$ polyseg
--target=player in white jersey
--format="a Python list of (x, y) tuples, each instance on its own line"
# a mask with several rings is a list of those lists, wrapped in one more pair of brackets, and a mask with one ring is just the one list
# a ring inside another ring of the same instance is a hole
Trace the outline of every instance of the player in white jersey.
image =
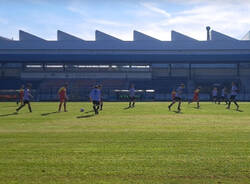
[(220, 105), (221, 102), (225, 102), (227, 106), (228, 102), (228, 98), (227, 95), (228, 97), (227, 88), (225, 87), (223, 87), (222, 91), (221, 89), (221, 94), (219, 102)]
[(215, 104), (218, 100), (218, 91), (216, 87), (214, 87), (212, 91), (212, 99)]
[(174, 105), (178, 100), (178, 109), (177, 107), (179, 113), (181, 110), (182, 95), (183, 91), (185, 87), (185, 86), (186, 85), (182, 84), (176, 89), (176, 93), (174, 101), (168, 106), (169, 110), (171, 110), (172, 105)]
[(231, 102), (234, 102), (235, 106), (236, 104), (237, 110), (236, 108), (237, 112), (239, 110), (239, 106), (237, 102), (236, 103), (236, 98), (238, 94), (239, 91), (235, 83), (233, 81), (232, 83), (231, 94), (228, 105), (227, 109), (230, 109)]
[(90, 100), (93, 104), (93, 109), (95, 113), (95, 114), (99, 114), (99, 112), (98, 112), (101, 99), (101, 93), (97, 85), (92, 89), (92, 90), (90, 94)]
[(131, 86), (129, 90), (129, 108), (136, 106), (135, 105), (135, 99), (136, 101), (135, 94), (135, 89), (134, 84), (131, 84)]
[(30, 103), (30, 99), (34, 97), (32, 96), (30, 91), (31, 89), (32, 84), (31, 86), (31, 84), (27, 84), (27, 86), (24, 91), (23, 102), (20, 107), (16, 109), (17, 112), (21, 109), (27, 104), (30, 112), (32, 112), (31, 106)]

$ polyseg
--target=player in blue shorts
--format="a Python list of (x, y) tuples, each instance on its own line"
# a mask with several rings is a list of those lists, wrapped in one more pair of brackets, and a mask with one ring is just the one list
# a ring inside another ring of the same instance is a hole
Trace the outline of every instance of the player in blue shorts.
[(230, 109), (231, 102), (234, 102), (235, 106), (236, 104), (237, 110), (236, 108), (237, 112), (239, 110), (239, 106), (237, 102), (236, 103), (236, 98), (238, 94), (239, 91), (235, 83), (233, 81), (232, 83), (231, 94), (228, 105), (227, 109)]
[(20, 107), (16, 109), (16, 113), (17, 112), (21, 109), (27, 104), (28, 106), (29, 111), (32, 112), (32, 109), (30, 103), (31, 98), (33, 98), (33, 96), (32, 96), (30, 91), (31, 89), (32, 84), (31, 86), (31, 84), (27, 84), (26, 88), (24, 90), (23, 102)]

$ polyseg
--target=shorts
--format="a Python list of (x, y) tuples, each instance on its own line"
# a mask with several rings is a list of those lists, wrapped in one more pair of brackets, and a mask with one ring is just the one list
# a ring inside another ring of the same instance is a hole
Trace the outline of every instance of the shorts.
[(130, 100), (133, 101), (136, 99), (134, 96), (133, 97), (129, 97)]
[(25, 104), (29, 104), (31, 102), (28, 100), (24, 100), (23, 102), (24, 106)]
[(66, 102), (66, 98), (61, 98), (60, 96), (60, 102)]
[(222, 96), (221, 95), (221, 100), (226, 100), (227, 98), (228, 97)]
[(182, 100), (181, 97), (175, 97), (174, 100), (177, 101), (181, 101)]
[(195, 102), (199, 101), (199, 97), (198, 96), (194, 96), (193, 99), (193, 101), (197, 101)]
[(100, 105), (100, 101), (93, 101), (93, 103), (92, 101), (93, 105)]
[(230, 98), (230, 100), (235, 100), (236, 99), (236, 95), (231, 95)]
[(213, 96), (213, 98), (212, 96), (213, 100), (218, 100), (218, 96)]

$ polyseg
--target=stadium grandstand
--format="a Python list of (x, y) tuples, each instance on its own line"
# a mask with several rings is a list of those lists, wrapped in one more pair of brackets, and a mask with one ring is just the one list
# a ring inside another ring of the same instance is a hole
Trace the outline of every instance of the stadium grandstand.
[(35, 100), (40, 101), (50, 101), (57, 100), (57, 91), (63, 84), (68, 83), (69, 87), (68, 92), (71, 101), (88, 100), (88, 94), (94, 84), (102, 84), (104, 99), (110, 101), (123, 100), (131, 83), (135, 84), (137, 90), (137, 94), (141, 100), (169, 100), (171, 97), (170, 93), (179, 83), (184, 83), (186, 87), (185, 90), (186, 98), (191, 98), (193, 91), (198, 85), (202, 88), (200, 96), (201, 100), (209, 100), (211, 91), (214, 86), (221, 88), (226, 85), (229, 89), (232, 81), (236, 82), (240, 90), (239, 100), (245, 101), (250, 100), (250, 32), (247, 33), (242, 40), (238, 40), (213, 30), (207, 27), (207, 40), (203, 41), (199, 41), (182, 34), (175, 31), (171, 31), (171, 41), (161, 41), (137, 31), (133, 31), (133, 41), (124, 41), (109, 35), (100, 31), (95, 32), (95, 41), (87, 41), (58, 30), (56, 41), (48, 41), (31, 34), (24, 31), (19, 30), (19, 40), (14, 40), (0, 37), (0, 96), (10, 95), (15, 96), (16, 90), (18, 90), (22, 84), (32, 83), (34, 91)]

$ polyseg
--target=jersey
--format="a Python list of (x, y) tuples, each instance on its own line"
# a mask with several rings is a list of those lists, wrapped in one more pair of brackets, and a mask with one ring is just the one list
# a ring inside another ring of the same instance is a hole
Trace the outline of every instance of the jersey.
[(198, 89), (197, 88), (194, 92), (194, 97), (196, 97), (197, 96), (198, 98), (200, 90)]
[(197, 88), (194, 92), (194, 96), (193, 99), (194, 101), (198, 101), (199, 99), (199, 94), (200, 90), (198, 89)]
[(24, 89), (22, 87), (19, 92), (19, 95), (21, 99), (24, 97)]
[(61, 87), (58, 92), (59, 95), (61, 99), (67, 98), (66, 97), (66, 88), (65, 87)]
[(238, 88), (236, 86), (232, 86), (231, 93), (232, 96), (236, 96), (238, 94), (237, 90), (238, 92)]
[(171, 96), (172, 96), (172, 100), (174, 100), (176, 96), (176, 92), (174, 91), (172, 91)]
[(221, 97), (226, 97), (226, 89), (222, 89), (221, 93)]
[(215, 97), (216, 97), (218, 93), (217, 90), (213, 90), (212, 92), (212, 96)]
[(92, 101), (96, 101), (100, 102), (101, 98), (101, 93), (99, 89), (95, 88), (91, 91), (90, 95), (90, 99), (91, 97)]
[(30, 95), (31, 97), (30, 90), (29, 89), (25, 89), (24, 92), (23, 100), (24, 99), (26, 101), (30, 101)]
[(130, 88), (129, 93), (130, 98), (131, 97), (135, 97), (135, 88)]
[(182, 98), (181, 97), (181, 96), (183, 92), (183, 88), (181, 86), (177, 88), (176, 93), (176, 97)]

